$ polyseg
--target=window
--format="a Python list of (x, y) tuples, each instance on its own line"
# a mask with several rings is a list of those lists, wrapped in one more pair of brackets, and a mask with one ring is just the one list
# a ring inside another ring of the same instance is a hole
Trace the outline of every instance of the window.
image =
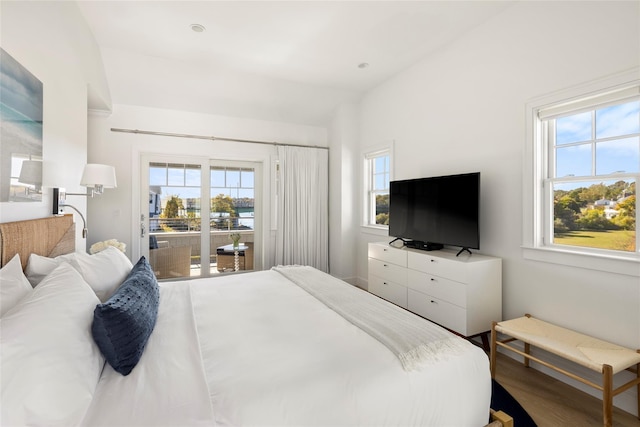
[(149, 214), (151, 231), (175, 231), (200, 230), (201, 207), (200, 203), (201, 169), (199, 164), (169, 163), (149, 162), (149, 184), (150, 188), (149, 201)]
[(386, 149), (367, 154), (365, 156), (365, 165), (367, 184), (365, 209), (366, 213), (365, 225), (380, 227), (388, 227), (389, 215), (389, 185), (391, 173), (390, 168), (390, 150)]
[(225, 247), (233, 242), (231, 235), (240, 235), (240, 242), (249, 249), (243, 253), (238, 269), (243, 270), (259, 269), (259, 258), (254, 256), (261, 254), (260, 220), (260, 191), (261, 163), (236, 161), (193, 156), (187, 157), (166, 156), (159, 154), (141, 154), (141, 185), (139, 247), (142, 254), (147, 255), (159, 279), (166, 279), (185, 276), (193, 277), (210, 275), (235, 270), (235, 265), (224, 257)]
[[(636, 213), (638, 209), (637, 183), (640, 179), (640, 84), (634, 83), (585, 92), (580, 95), (562, 99), (560, 95), (551, 97), (529, 106), (530, 120), (532, 168), (524, 171), (532, 176), (524, 178), (532, 184), (531, 199), (525, 202), (525, 226), (529, 227), (525, 237), (525, 247), (636, 261), (640, 261), (640, 247), (636, 224)], [(529, 218), (528, 209), (532, 211)]]
[(254, 192), (255, 170), (251, 168), (212, 166), (210, 171), (211, 175), (211, 205), (212, 225), (215, 229), (254, 230), (254, 207), (255, 197)]

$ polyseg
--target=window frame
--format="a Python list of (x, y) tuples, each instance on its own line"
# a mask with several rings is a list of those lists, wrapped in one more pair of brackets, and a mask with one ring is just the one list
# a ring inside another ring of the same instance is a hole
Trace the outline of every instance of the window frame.
[[(583, 99), (588, 104), (590, 98), (603, 97), (608, 93), (619, 93), (626, 90), (636, 90), (640, 95), (640, 69), (635, 69), (534, 99), (526, 104), (526, 138), (523, 171), (523, 226), (522, 243), (523, 255), (526, 259), (640, 277), (640, 231), (636, 225), (636, 252), (625, 253), (618, 251), (553, 244), (551, 239), (553, 235), (553, 209), (549, 163), (554, 154), (548, 143), (546, 124), (539, 116), (540, 111), (549, 111), (552, 107), (557, 110), (576, 111), (583, 107), (580, 103)], [(595, 176), (604, 180), (630, 176), (636, 179), (636, 188), (640, 178), (640, 173)]]
[(389, 191), (389, 184), (393, 178), (393, 166), (392, 145), (381, 147), (367, 152), (363, 154), (364, 171), (363, 178), (364, 187), (363, 196), (363, 209), (362, 226), (372, 232), (388, 235), (388, 225), (378, 224), (375, 223), (375, 214), (376, 210), (375, 203), (375, 195), (381, 191), (374, 189), (375, 171), (374, 165), (377, 158), (389, 156), (389, 167), (388, 174), (389, 178), (386, 190)]

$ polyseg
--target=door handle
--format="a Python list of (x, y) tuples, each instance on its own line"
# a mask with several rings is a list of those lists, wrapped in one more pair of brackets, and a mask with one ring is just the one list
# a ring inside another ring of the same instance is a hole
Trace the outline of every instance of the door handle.
[(141, 214), (140, 217), (140, 238), (144, 238), (146, 234), (145, 219), (145, 214)]

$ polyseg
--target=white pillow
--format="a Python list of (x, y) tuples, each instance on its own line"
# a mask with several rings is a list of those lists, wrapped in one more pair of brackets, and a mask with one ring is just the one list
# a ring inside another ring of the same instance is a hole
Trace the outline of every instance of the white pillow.
[(23, 272), (20, 258), (17, 253), (7, 264), (0, 269), (0, 318), (33, 290)]
[(133, 266), (131, 262), (123, 252), (112, 246), (110, 246), (104, 250), (93, 255), (79, 252), (75, 254), (75, 260), (79, 265), (81, 274), (87, 282), (93, 289), (100, 300), (104, 302), (113, 294), (126, 278)]
[(27, 277), (34, 287), (61, 262), (66, 261), (78, 271), (95, 292), (101, 302), (105, 302), (115, 291), (125, 279), (133, 265), (123, 252), (111, 246), (93, 255), (82, 252), (77, 252), (53, 258), (44, 257), (32, 254), (29, 259), (26, 270)]
[(42, 280), (58, 266), (61, 262), (66, 261), (77, 270), (80, 271), (80, 267), (75, 260), (76, 254), (72, 253), (53, 258), (49, 258), (35, 254), (30, 254), (27, 265), (25, 270), (26, 276), (32, 287), (36, 287)]
[(92, 338), (91, 327), (95, 307), (99, 302), (95, 294), (77, 271), (67, 263), (61, 263), (56, 269), (0, 320), (1, 333), (0, 340), (0, 352), (2, 365), (1, 390), (1, 425), (27, 425), (72, 426), (80, 423), (89, 407), (104, 365), (104, 359)]

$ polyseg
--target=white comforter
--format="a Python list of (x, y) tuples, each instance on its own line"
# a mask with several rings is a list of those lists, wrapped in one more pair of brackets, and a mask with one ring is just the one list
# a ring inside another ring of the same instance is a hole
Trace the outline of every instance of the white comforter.
[(107, 365), (84, 423), (88, 426), (148, 426), (171, 425), (370, 426), (374, 425), (479, 426), (487, 423), (491, 388), (488, 359), (482, 350), (470, 344), (467, 352), (418, 371), (405, 371), (396, 356), (384, 346), (275, 271), (264, 272), (162, 284), (158, 322), (138, 366), (126, 377), (120, 376)]
[(105, 366), (87, 414), (82, 424), (87, 427), (114, 426), (130, 427), (139, 426), (214, 426), (211, 407), (208, 397), (208, 389), (198, 346), (198, 339), (195, 327), (188, 282), (177, 282), (173, 284), (163, 284), (160, 289), (161, 293), (157, 322), (139, 363), (128, 376), (123, 376), (115, 371), (108, 363)]

